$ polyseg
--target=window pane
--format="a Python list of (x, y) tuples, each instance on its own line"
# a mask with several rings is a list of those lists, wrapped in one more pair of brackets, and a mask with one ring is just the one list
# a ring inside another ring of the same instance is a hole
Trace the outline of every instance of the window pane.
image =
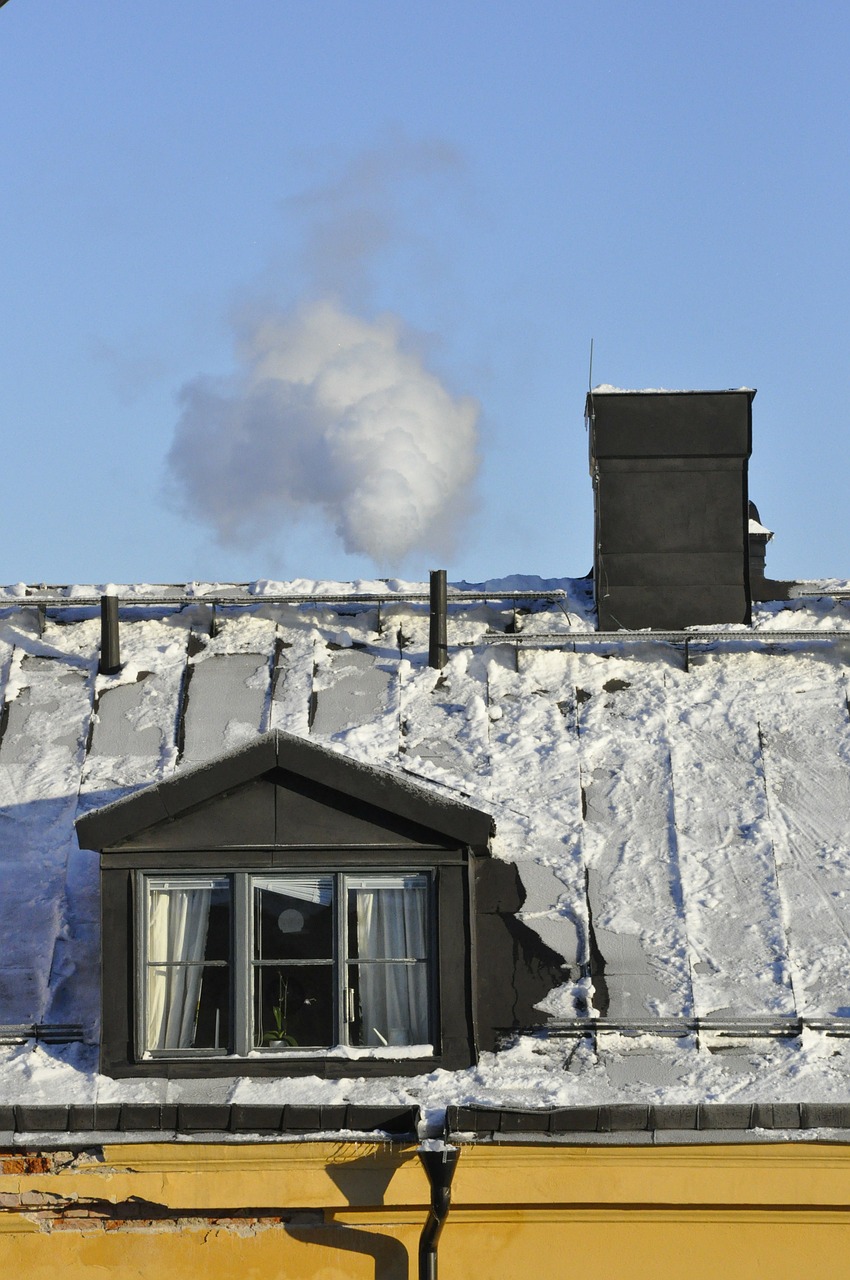
[(145, 1045), (146, 1049), (228, 1048), (229, 1032), (230, 887), (227, 878), (175, 877), (167, 879), (151, 878), (148, 882), (147, 958), (145, 1004)]
[(414, 873), (404, 876), (347, 877), (347, 944), (349, 958), (360, 962), (348, 966), (348, 982), (354, 993), (354, 1019), (349, 1028), (350, 1043), (365, 1046), (424, 1044), (431, 1042), (429, 1023), (427, 949), (427, 915), (429, 876)]
[(166, 966), (150, 966), (147, 977), (147, 1050), (205, 1048), (227, 1050), (229, 1041), (229, 970), (227, 966), (173, 965)]
[(254, 878), (254, 958), (258, 960), (305, 960), (332, 959), (334, 948), (333, 876), (294, 877)]
[(427, 965), (423, 962), (413, 963), (375, 963), (349, 966), (349, 981), (354, 990), (355, 1018), (349, 1029), (350, 1044), (362, 1046), (427, 1044), (431, 1042), (428, 1013)]
[(204, 960), (228, 960), (230, 944), (230, 900), (229, 883), (225, 878), (181, 882), (177, 880), (149, 882), (148, 962), (200, 962)]
[(426, 955), (426, 914), (428, 879), (423, 874), (400, 877), (348, 880), (348, 954), (351, 959), (424, 959)]
[(329, 964), (277, 966), (265, 965), (254, 969), (254, 1046), (271, 1048), (328, 1047), (334, 1043), (334, 967)]

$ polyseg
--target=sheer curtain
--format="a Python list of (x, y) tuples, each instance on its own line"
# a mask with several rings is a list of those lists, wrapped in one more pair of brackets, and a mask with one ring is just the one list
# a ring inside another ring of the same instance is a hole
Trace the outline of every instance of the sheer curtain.
[(149, 906), (147, 1007), (147, 1049), (187, 1048), (192, 1046), (201, 989), (213, 883), (178, 888), (151, 884)]
[(356, 901), (357, 957), (366, 962), (358, 965), (363, 1042), (367, 1045), (389, 1044), (394, 1045), (423, 1044), (429, 1042), (426, 948), (426, 915), (427, 883), (424, 876), (395, 877), (391, 882), (368, 881), (348, 882)]

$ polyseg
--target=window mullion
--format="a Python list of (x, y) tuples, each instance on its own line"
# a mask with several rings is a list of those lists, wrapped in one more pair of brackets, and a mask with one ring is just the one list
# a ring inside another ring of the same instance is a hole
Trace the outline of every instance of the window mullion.
[(347, 876), (339, 873), (336, 878), (337, 919), (336, 934), (337, 1008), (338, 1029), (337, 1036), (338, 1043), (348, 1045), (350, 1041), (349, 998), (348, 994), (349, 982), (347, 935), (348, 900)]
[(251, 916), (252, 904), (250, 877), (245, 874), (236, 873), (233, 877), (234, 926), (232, 980), (234, 1011), (234, 1051), (244, 1058), (251, 1050), (251, 1020), (253, 975), (252, 922)]
[(134, 897), (135, 939), (136, 943), (135, 950), (136, 969), (135, 974), (135, 1032), (136, 1052), (138, 1056), (147, 1048), (146, 1039), (146, 1021), (148, 970), (148, 937), (149, 899), (147, 878), (136, 872), (132, 880), (132, 890)]

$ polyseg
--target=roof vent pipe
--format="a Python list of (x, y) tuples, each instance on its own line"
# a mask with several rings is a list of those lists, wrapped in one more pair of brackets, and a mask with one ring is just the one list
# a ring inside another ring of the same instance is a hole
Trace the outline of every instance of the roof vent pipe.
[(763, 602), (787, 600), (791, 597), (791, 588), (794, 584), (790, 581), (767, 579), (765, 575), (766, 565), (766, 547), (773, 537), (773, 532), (764, 526), (755, 503), (749, 500), (748, 509), (748, 532), (749, 572), (751, 599), (755, 602)]
[(430, 575), (430, 617), (429, 640), (429, 666), (441, 670), (447, 663), (447, 579), (446, 570), (431, 570)]
[(458, 1149), (441, 1145), (435, 1149), (420, 1150), (418, 1154), (428, 1176), (431, 1188), (431, 1202), (428, 1217), (421, 1233), (419, 1251), (419, 1280), (437, 1280), (437, 1244), (451, 1205), (451, 1185), (460, 1154)]
[(120, 652), (119, 629), (118, 598), (113, 594), (103, 594), (101, 598), (101, 645), (98, 672), (103, 675), (113, 675), (118, 673), (121, 667)]

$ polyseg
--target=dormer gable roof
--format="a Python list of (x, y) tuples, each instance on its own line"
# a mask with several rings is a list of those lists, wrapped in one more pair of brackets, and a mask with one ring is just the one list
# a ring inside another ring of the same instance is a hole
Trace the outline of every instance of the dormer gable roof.
[[(346, 844), (369, 843), (379, 829), (392, 833), (396, 840), (469, 846), (477, 855), (487, 855), (494, 821), (489, 814), (416, 783), (392, 771), (360, 763), (333, 750), (280, 730), (271, 730), (244, 746), (196, 766), (177, 770), (172, 776), (78, 819), (76, 826), (80, 847), (100, 851), (123, 849), (139, 844), (156, 847), (184, 847), (197, 841), (193, 817), (203, 810), (207, 826), (220, 801), (228, 801), (221, 808), (216, 847), (285, 846), (292, 843), (334, 842), (323, 815), (329, 809), (345, 812)], [(290, 838), (293, 816), (298, 829)]]

